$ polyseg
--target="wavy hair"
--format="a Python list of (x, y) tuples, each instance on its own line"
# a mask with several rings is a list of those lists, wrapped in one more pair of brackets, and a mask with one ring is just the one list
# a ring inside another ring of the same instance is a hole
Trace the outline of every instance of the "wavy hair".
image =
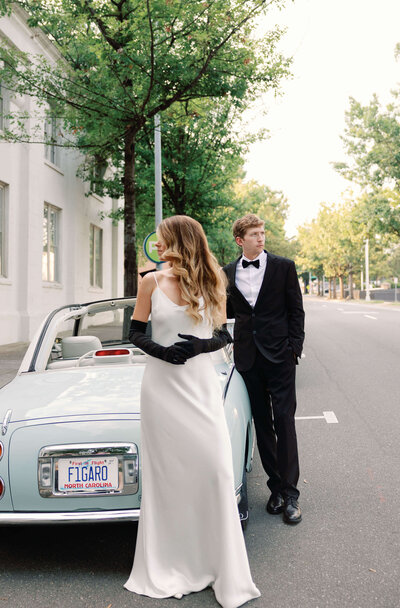
[(182, 298), (188, 305), (186, 312), (197, 324), (203, 319), (200, 313), (200, 297), (203, 297), (205, 314), (215, 329), (224, 322), (226, 306), (226, 278), (216, 259), (210, 251), (206, 236), (200, 223), (188, 216), (182, 215), (176, 215), (164, 219), (157, 228), (157, 233), (167, 248), (163, 254), (163, 259), (171, 264), (173, 274), (178, 278)]

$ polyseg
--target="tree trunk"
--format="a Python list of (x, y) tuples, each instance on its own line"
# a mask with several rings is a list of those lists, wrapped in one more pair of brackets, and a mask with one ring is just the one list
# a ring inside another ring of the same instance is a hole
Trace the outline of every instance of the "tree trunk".
[(344, 284), (343, 275), (341, 275), (339, 276), (340, 294), (340, 298), (343, 299), (344, 299)]
[(337, 298), (336, 285), (336, 277), (330, 277), (329, 280), (329, 299), (335, 299)]
[(351, 269), (349, 272), (349, 279), (348, 277), (349, 285), (349, 297), (350, 299), (354, 299), (353, 286), (353, 272)]
[(125, 203), (124, 216), (124, 296), (136, 296), (137, 292), (137, 267), (136, 244), (136, 208), (135, 175), (135, 145), (136, 133), (132, 127), (127, 127), (125, 134), (125, 145), (124, 158), (125, 162), (124, 173), (124, 199)]
[(337, 285), (336, 276), (332, 278), (332, 299), (337, 299)]

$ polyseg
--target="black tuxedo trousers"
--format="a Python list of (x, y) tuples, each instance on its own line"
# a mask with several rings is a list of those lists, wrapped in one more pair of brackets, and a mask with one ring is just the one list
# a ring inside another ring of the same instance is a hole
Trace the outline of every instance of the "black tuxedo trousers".
[(263, 466), (269, 478), (268, 485), (272, 492), (280, 491), (285, 496), (298, 498), (299, 492), (296, 487), (299, 476), (298, 452), (294, 416), (296, 408), (295, 378), (296, 360), (301, 355), (304, 338), (304, 314), (301, 292), (294, 261), (268, 253), (266, 269), (256, 303), (253, 308), (236, 286), (236, 269), (241, 258), (224, 267), (228, 281), (227, 298), (227, 317), (235, 317), (234, 338), (234, 356), (236, 367), (244, 379), (249, 395), (256, 431), (258, 448)]
[(281, 492), (284, 497), (294, 496), (297, 500), (299, 494), (297, 484), (299, 477), (299, 463), (294, 416), (296, 409), (295, 377), (296, 363), (292, 351), (288, 352), (285, 362), (273, 363), (267, 359), (257, 350), (255, 361), (250, 370), (240, 372), (247, 387), (253, 415), (259, 452), (263, 467), (269, 478), (267, 484), (272, 493)]

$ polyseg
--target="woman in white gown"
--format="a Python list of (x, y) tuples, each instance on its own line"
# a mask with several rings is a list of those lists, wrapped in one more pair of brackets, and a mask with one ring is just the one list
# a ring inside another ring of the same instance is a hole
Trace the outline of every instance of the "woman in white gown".
[[(171, 264), (168, 270), (146, 274), (139, 290), (130, 333), (132, 341), (150, 355), (143, 378), (141, 398), (142, 460), (143, 486), (139, 526), (133, 568), (125, 588), (133, 592), (155, 598), (178, 597), (212, 586), (217, 600), (225, 608), (235, 608), (260, 595), (252, 580), (235, 497), (231, 448), (222, 403), (221, 388), (209, 354), (229, 342), (230, 336), (222, 325), (225, 320), (225, 279), (210, 251), (201, 224), (186, 216), (175, 216), (165, 219), (159, 226), (157, 247), (161, 258)], [(145, 335), (146, 325), (151, 311), (152, 339)]]

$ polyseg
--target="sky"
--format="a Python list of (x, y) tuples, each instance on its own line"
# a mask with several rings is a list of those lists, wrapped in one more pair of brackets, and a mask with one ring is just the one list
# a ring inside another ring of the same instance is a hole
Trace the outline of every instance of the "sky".
[(375, 92), (383, 105), (390, 101), (390, 91), (400, 85), (400, 60), (394, 58), (395, 45), (400, 42), (400, 0), (294, 0), (288, 0), (284, 10), (270, 12), (260, 25), (260, 30), (269, 29), (276, 23), (288, 28), (278, 49), (285, 55), (293, 57), (292, 78), (282, 83), (283, 96), (264, 95), (248, 112), (247, 119), (268, 129), (270, 137), (251, 146), (245, 166), (247, 180), (253, 179), (275, 190), (282, 190), (291, 206), (286, 229), (288, 237), (296, 235), (296, 227), (316, 218), (320, 202), (333, 203), (343, 200), (343, 193), (352, 186), (334, 170), (330, 163), (346, 159), (340, 136), (345, 130), (345, 112), (349, 107), (349, 96), (367, 105)]

